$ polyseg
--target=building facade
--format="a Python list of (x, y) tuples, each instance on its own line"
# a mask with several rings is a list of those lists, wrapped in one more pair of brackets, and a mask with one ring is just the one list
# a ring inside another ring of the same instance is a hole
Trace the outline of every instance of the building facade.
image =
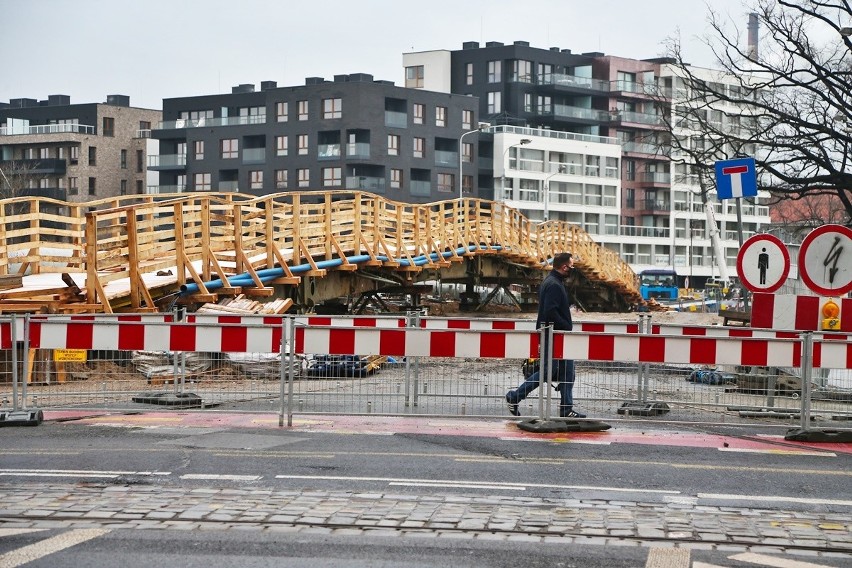
[[(451, 92), (478, 97), (482, 119), (495, 125), (490, 191), (487, 171), (483, 172), (480, 195), (512, 203), (533, 219), (558, 219), (578, 224), (602, 244), (615, 251), (638, 272), (646, 268), (675, 267), (683, 285), (689, 276), (694, 286), (723, 273), (711, 242), (711, 222), (719, 227), (724, 264), (729, 275), (735, 275), (739, 230), (746, 239), (770, 222), (764, 195), (744, 203), (741, 226), (737, 223), (734, 203), (716, 202), (714, 189), (703, 187), (688, 159), (672, 151), (672, 136), (684, 137), (688, 144), (702, 144), (701, 134), (677, 122), (678, 107), (686, 102), (681, 96), (683, 86), (671, 61), (664, 59), (637, 60), (596, 53), (576, 54), (561, 48), (540, 49), (520, 40), (512, 44), (465, 42), (461, 50), (416, 52), (403, 54), (407, 85), (438, 88), (449, 83)], [(702, 195), (708, 196), (714, 219), (708, 220)], [(509, 132), (526, 133), (502, 142), (498, 139)], [(715, 109), (726, 117), (725, 109)], [(450, 73), (442, 79), (433, 76)], [(718, 73), (707, 73), (718, 80)]]
[(149, 167), (160, 172), (160, 191), (234, 191), (258, 195), (286, 191), (346, 189), (371, 191), (402, 202), (427, 202), (458, 196), (461, 164), (463, 192), (475, 195), (478, 191), (478, 175), (474, 163), (479, 151), (479, 140), (461, 139), (464, 133), (478, 127), (478, 100), (465, 96), (398, 87), (387, 81), (377, 81), (367, 74), (336, 75), (333, 81), (309, 77), (303, 86), (279, 87), (272, 81), (261, 82), (259, 91), (252, 85), (239, 85), (226, 94), (164, 99), (163, 120), (152, 133), (160, 144), (160, 153), (149, 160)]
[(0, 183), (3, 197), (35, 195), (73, 202), (82, 202), (121, 195), (145, 193), (148, 184), (147, 155), (150, 150), (150, 130), (161, 118), (161, 111), (130, 107), (128, 96), (109, 95), (106, 103), (71, 104), (69, 96), (53, 95), (44, 100), (28, 99), (13, 99), (8, 103), (0, 103), (0, 169), (3, 173)]

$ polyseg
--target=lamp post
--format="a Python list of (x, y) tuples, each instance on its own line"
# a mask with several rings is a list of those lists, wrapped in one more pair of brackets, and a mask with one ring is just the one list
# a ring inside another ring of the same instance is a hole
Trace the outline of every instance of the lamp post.
[(458, 149), (459, 153), (459, 179), (458, 183), (459, 191), (460, 205), (463, 199), (463, 138), (469, 134), (478, 133), (490, 127), (490, 123), (483, 122), (479, 122), (477, 129), (465, 132), (460, 136)]
[(525, 138), (518, 142), (507, 147), (505, 151), (504, 151), (502, 164), (503, 166), (503, 172), (501, 180), (501, 188), (504, 193), (504, 200), (505, 198), (505, 187), (507, 164), (507, 156), (509, 152), (512, 148), (518, 147), (523, 145), (530, 144), (533, 140)]
[(544, 210), (543, 219), (545, 222), (548, 220), (549, 212), (549, 182), (552, 177), (559, 174), (564, 173), (565, 169), (564, 165), (560, 164), (556, 172), (551, 174), (545, 178), (544, 187)]

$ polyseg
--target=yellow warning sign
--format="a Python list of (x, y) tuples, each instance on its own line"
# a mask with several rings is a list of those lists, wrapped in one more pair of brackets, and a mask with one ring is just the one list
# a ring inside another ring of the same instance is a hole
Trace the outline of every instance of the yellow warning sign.
[(87, 351), (78, 349), (54, 349), (54, 361), (61, 362), (86, 362), (87, 358)]

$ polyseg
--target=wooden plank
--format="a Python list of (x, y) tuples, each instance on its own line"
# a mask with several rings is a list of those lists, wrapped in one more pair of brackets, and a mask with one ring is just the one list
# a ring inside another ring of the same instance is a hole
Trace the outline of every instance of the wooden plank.
[(275, 294), (275, 290), (269, 287), (257, 288), (245, 287), (243, 293), (250, 296), (259, 297), (270, 297)]

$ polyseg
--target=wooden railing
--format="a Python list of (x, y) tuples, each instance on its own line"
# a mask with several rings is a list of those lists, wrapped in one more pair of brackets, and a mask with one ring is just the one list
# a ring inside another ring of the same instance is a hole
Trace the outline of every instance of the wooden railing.
[(368, 256), (365, 264), (417, 271), (412, 259), (425, 259), (425, 267), (433, 267), (463, 255), (496, 254), (530, 266), (545, 268), (547, 260), (560, 251), (574, 252), (576, 265), (587, 278), (615, 288), (632, 303), (641, 301), (634, 272), (612, 251), (600, 246), (578, 226), (556, 221), (533, 223), (511, 206), (479, 199), (449, 200), (426, 204), (400, 203), (366, 192), (333, 191), (280, 193), (261, 197), (212, 193), (133, 196), (76, 204), (36, 198), (19, 198), (0, 202), (2, 213), (0, 232), (0, 273), (86, 272), (88, 304), (110, 305), (103, 286), (114, 280), (128, 278), (130, 302), (134, 307), (154, 304), (143, 276), (174, 269), (178, 285), (196, 283), (202, 293), (208, 281), (246, 273), (262, 288), (258, 270), (279, 267), (289, 279), (291, 267), (310, 264), (313, 275), (323, 275), (316, 262), (343, 258), (341, 269), (356, 269), (346, 258)]

